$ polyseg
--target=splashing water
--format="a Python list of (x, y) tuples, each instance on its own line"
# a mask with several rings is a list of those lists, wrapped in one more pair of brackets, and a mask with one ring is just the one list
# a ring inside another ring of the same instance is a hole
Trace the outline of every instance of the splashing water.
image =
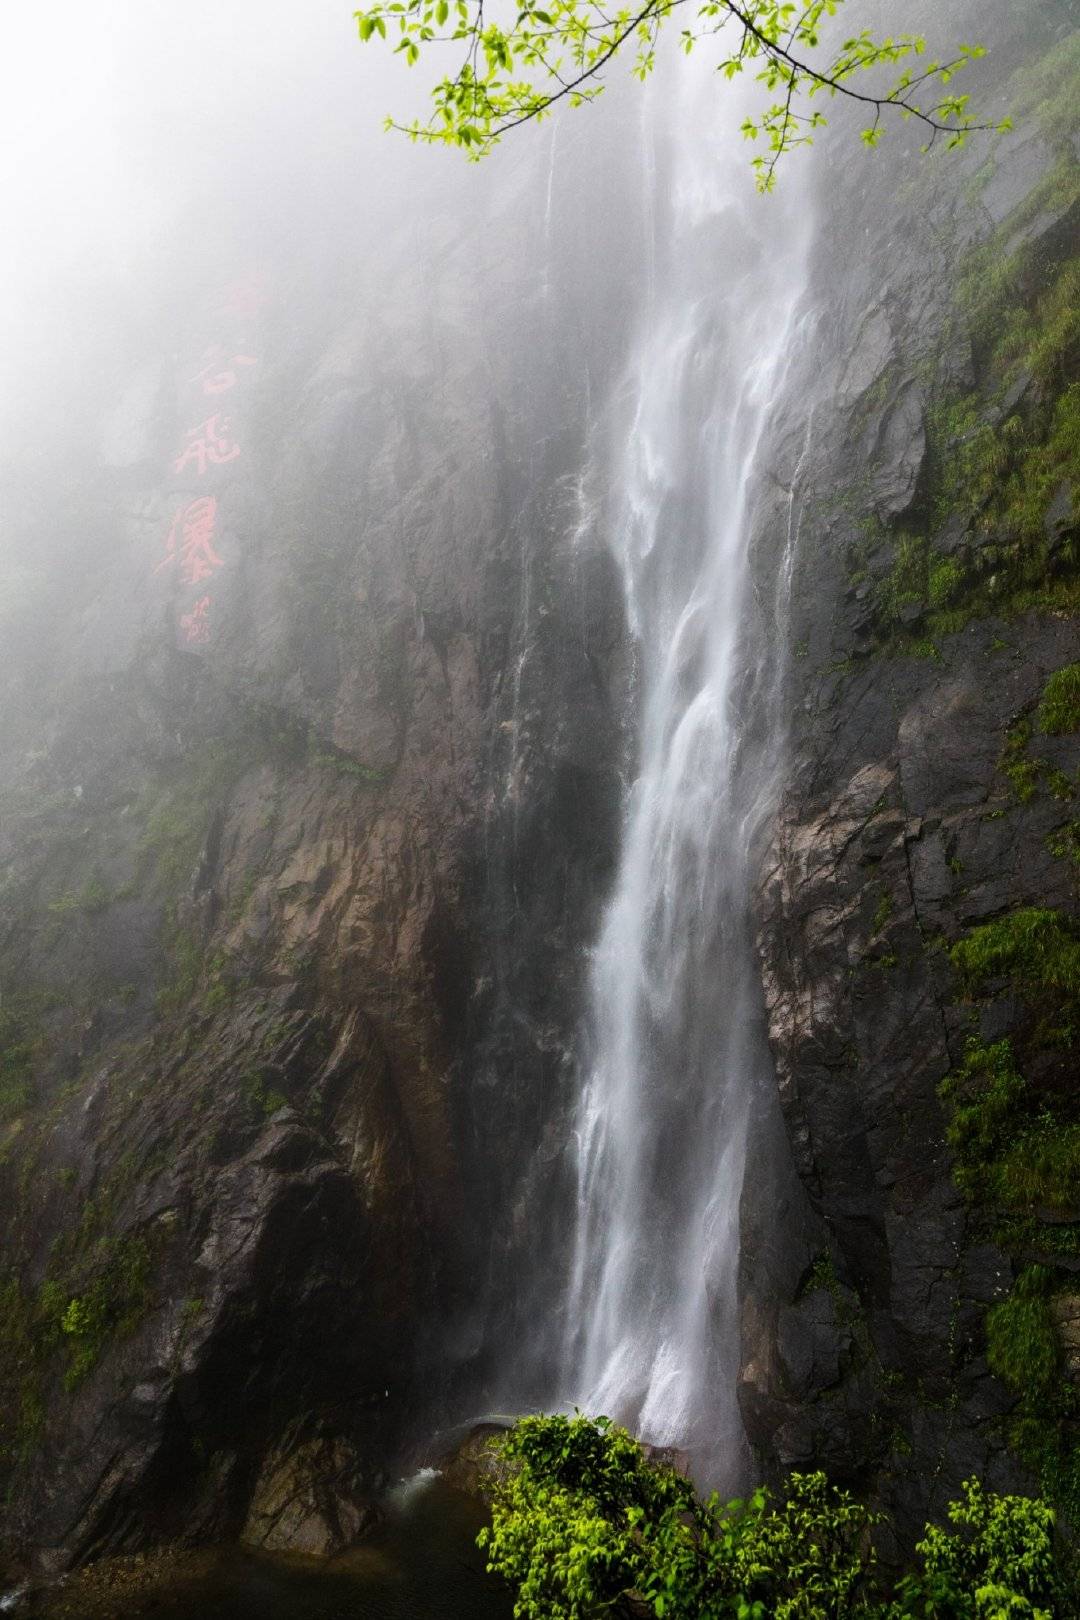
[(607, 522), (624, 578), (629, 623), (638, 647), (640, 724), (637, 778), (629, 795), (618, 878), (593, 958), (589, 1066), (576, 1117), (576, 1231), (567, 1315), (564, 1386), (584, 1409), (614, 1414), (650, 1442), (685, 1448), (701, 1473), (718, 1480), (737, 1476), (743, 1445), (735, 1393), (738, 1359), (737, 1288), (739, 1220), (751, 1095), (767, 1068), (748, 918), (751, 845), (770, 803), (778, 767), (776, 620), (782, 618), (796, 524), (785, 509), (775, 599), (764, 605), (750, 591), (748, 556), (764, 445), (800, 337), (810, 223), (791, 173), (783, 194), (763, 200), (748, 181), (745, 147), (718, 131), (717, 111), (732, 112), (731, 94), (717, 94), (716, 78), (691, 61), (682, 93), (669, 94), (664, 106), (679, 129), (662, 131), (655, 166), (657, 236), (655, 286), (634, 352), (604, 480), (613, 492)]

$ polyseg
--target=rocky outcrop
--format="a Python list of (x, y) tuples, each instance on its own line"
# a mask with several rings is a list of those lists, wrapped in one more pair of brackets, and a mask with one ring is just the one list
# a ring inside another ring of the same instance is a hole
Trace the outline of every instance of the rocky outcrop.
[[(1042, 909), (1065, 921), (1078, 913), (1072, 843), (1080, 736), (1045, 721), (1047, 682), (1077, 657), (1075, 539), (1056, 545), (1057, 478), (1080, 473), (1059, 434), (1075, 397), (1075, 339), (1052, 335), (1056, 292), (1075, 274), (1077, 171), (1068, 122), (1053, 97), (1072, 72), (1069, 41), (1051, 5), (1025, 11), (1026, 40), (1002, 33), (992, 40), (999, 78), (982, 81), (983, 97), (1024, 109), (1015, 135), (929, 165), (886, 211), (854, 169), (839, 185), (838, 216), (864, 223), (867, 247), (853, 276), (820, 280), (818, 319), (837, 344), (834, 370), (807, 386), (778, 442), (807, 442), (796, 485), (799, 531), (791, 626), (791, 767), (762, 871), (757, 917), (767, 1017), (790, 1161), (785, 1233), (771, 1239), (772, 1264), (746, 1271), (742, 1400), (751, 1439), (771, 1468), (821, 1466), (870, 1490), (893, 1512), (901, 1539), (913, 1537), (973, 1473), (1000, 1487), (1041, 1485), (1068, 1511), (1071, 1429), (1052, 1402), (1035, 1414), (1001, 1377), (1006, 1357), (988, 1344), (988, 1314), (1032, 1261), (1048, 1265), (1063, 1364), (1072, 1355), (1069, 1294), (1078, 1206), (1040, 1210), (1038, 1192), (1003, 1195), (952, 1127), (958, 1094), (976, 1108), (986, 1088), (946, 1077), (974, 1073), (995, 1041), (1023, 1053), (1024, 1101), (1008, 1127), (1020, 1139), (1045, 1107), (1065, 1131), (1074, 1117), (1048, 1021), (1031, 1011), (1040, 993), (1006, 964), (983, 982), (964, 979), (954, 947), (991, 923)], [(1019, 1415), (1043, 1423), (1044, 1465), (1016, 1438)], [(769, 533), (759, 539), (759, 564), (772, 565)]]

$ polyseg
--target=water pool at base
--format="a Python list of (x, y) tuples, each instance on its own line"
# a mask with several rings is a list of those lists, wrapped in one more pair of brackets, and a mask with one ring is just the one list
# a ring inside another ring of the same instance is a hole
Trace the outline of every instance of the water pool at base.
[(326, 1562), (257, 1555), (235, 1548), (209, 1549), (182, 1556), (158, 1573), (104, 1590), (86, 1590), (74, 1581), (28, 1595), (11, 1610), (12, 1615), (55, 1620), (224, 1620), (510, 1620), (513, 1605), (506, 1588), (485, 1572), (485, 1560), (474, 1540), (486, 1517), (475, 1500), (436, 1480), (410, 1496), (366, 1542), (347, 1553)]

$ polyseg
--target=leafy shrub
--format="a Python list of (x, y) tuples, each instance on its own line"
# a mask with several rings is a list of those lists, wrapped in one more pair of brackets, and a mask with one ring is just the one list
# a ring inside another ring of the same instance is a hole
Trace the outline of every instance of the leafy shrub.
[(43, 1284), (38, 1304), (46, 1325), (46, 1337), (54, 1337), (58, 1329), (68, 1350), (68, 1365), (64, 1379), (65, 1389), (74, 1390), (98, 1363), (112, 1335), (123, 1338), (136, 1330), (151, 1300), (151, 1253), (145, 1237), (106, 1239), (100, 1244), (101, 1270), (86, 1280), (81, 1291), (68, 1297), (62, 1285), (54, 1279)]
[(633, 1437), (606, 1420), (580, 1416), (523, 1418), (498, 1445), (504, 1470), (494, 1488), (492, 1528), (480, 1533), (491, 1571), (505, 1577), (514, 1592), (516, 1620), (590, 1620), (603, 1615), (650, 1614), (662, 1620), (884, 1620), (921, 1616), (942, 1620), (1048, 1620), (1066, 1613), (1054, 1550), (1052, 1512), (1043, 1502), (987, 1494), (972, 1480), (948, 1512), (956, 1533), (930, 1527), (918, 1549), (923, 1568), (905, 1579), (890, 1601), (879, 1587), (870, 1531), (880, 1519), (818, 1473), (792, 1476), (782, 1497), (760, 1488), (746, 1501), (699, 1500), (686, 1478), (648, 1460)]
[(985, 1493), (977, 1480), (963, 1484), (963, 1500), (949, 1504), (949, 1518), (961, 1533), (955, 1534), (931, 1525), (916, 1549), (924, 1563), (924, 1573), (906, 1578), (891, 1612), (894, 1616), (941, 1615), (963, 1620), (1055, 1620), (1065, 1595), (1054, 1553), (1052, 1512), (1043, 1502), (1015, 1496), (1003, 1497)]

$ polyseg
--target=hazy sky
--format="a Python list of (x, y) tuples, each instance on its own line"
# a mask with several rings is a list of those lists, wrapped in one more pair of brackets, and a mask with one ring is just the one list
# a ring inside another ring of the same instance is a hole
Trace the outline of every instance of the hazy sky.
[(421, 191), (435, 179), (434, 166), (462, 168), (456, 154), (425, 152), (382, 132), (384, 115), (414, 105), (425, 85), (386, 50), (360, 47), (349, 0), (189, 0), (180, 8), (169, 0), (56, 0), (48, 6), (11, 6), (5, 15), (4, 54), (0, 66), (0, 199), (4, 228), (0, 260), (0, 460), (21, 454), (20, 438), (27, 432), (36, 446), (62, 429), (59, 420), (110, 347), (120, 365), (120, 333), (132, 339), (171, 284), (248, 234), (265, 241), (303, 231), (306, 219), (376, 220), (391, 201), (399, 215), (407, 213), (410, 174)]
[(47, 7), (13, 7), (5, 20), (5, 56), (0, 68), (0, 102), (5, 137), (0, 148), (0, 178), (8, 220), (5, 272), (45, 258), (60, 264), (90, 255), (95, 263), (124, 267), (138, 245), (155, 237), (193, 186), (231, 175), (256, 160), (272, 119), (301, 148), (331, 148), (340, 167), (351, 164), (337, 137), (375, 135), (388, 105), (410, 89), (388, 53), (360, 49), (347, 0), (188, 0), (182, 8), (163, 0), (58, 0)]

